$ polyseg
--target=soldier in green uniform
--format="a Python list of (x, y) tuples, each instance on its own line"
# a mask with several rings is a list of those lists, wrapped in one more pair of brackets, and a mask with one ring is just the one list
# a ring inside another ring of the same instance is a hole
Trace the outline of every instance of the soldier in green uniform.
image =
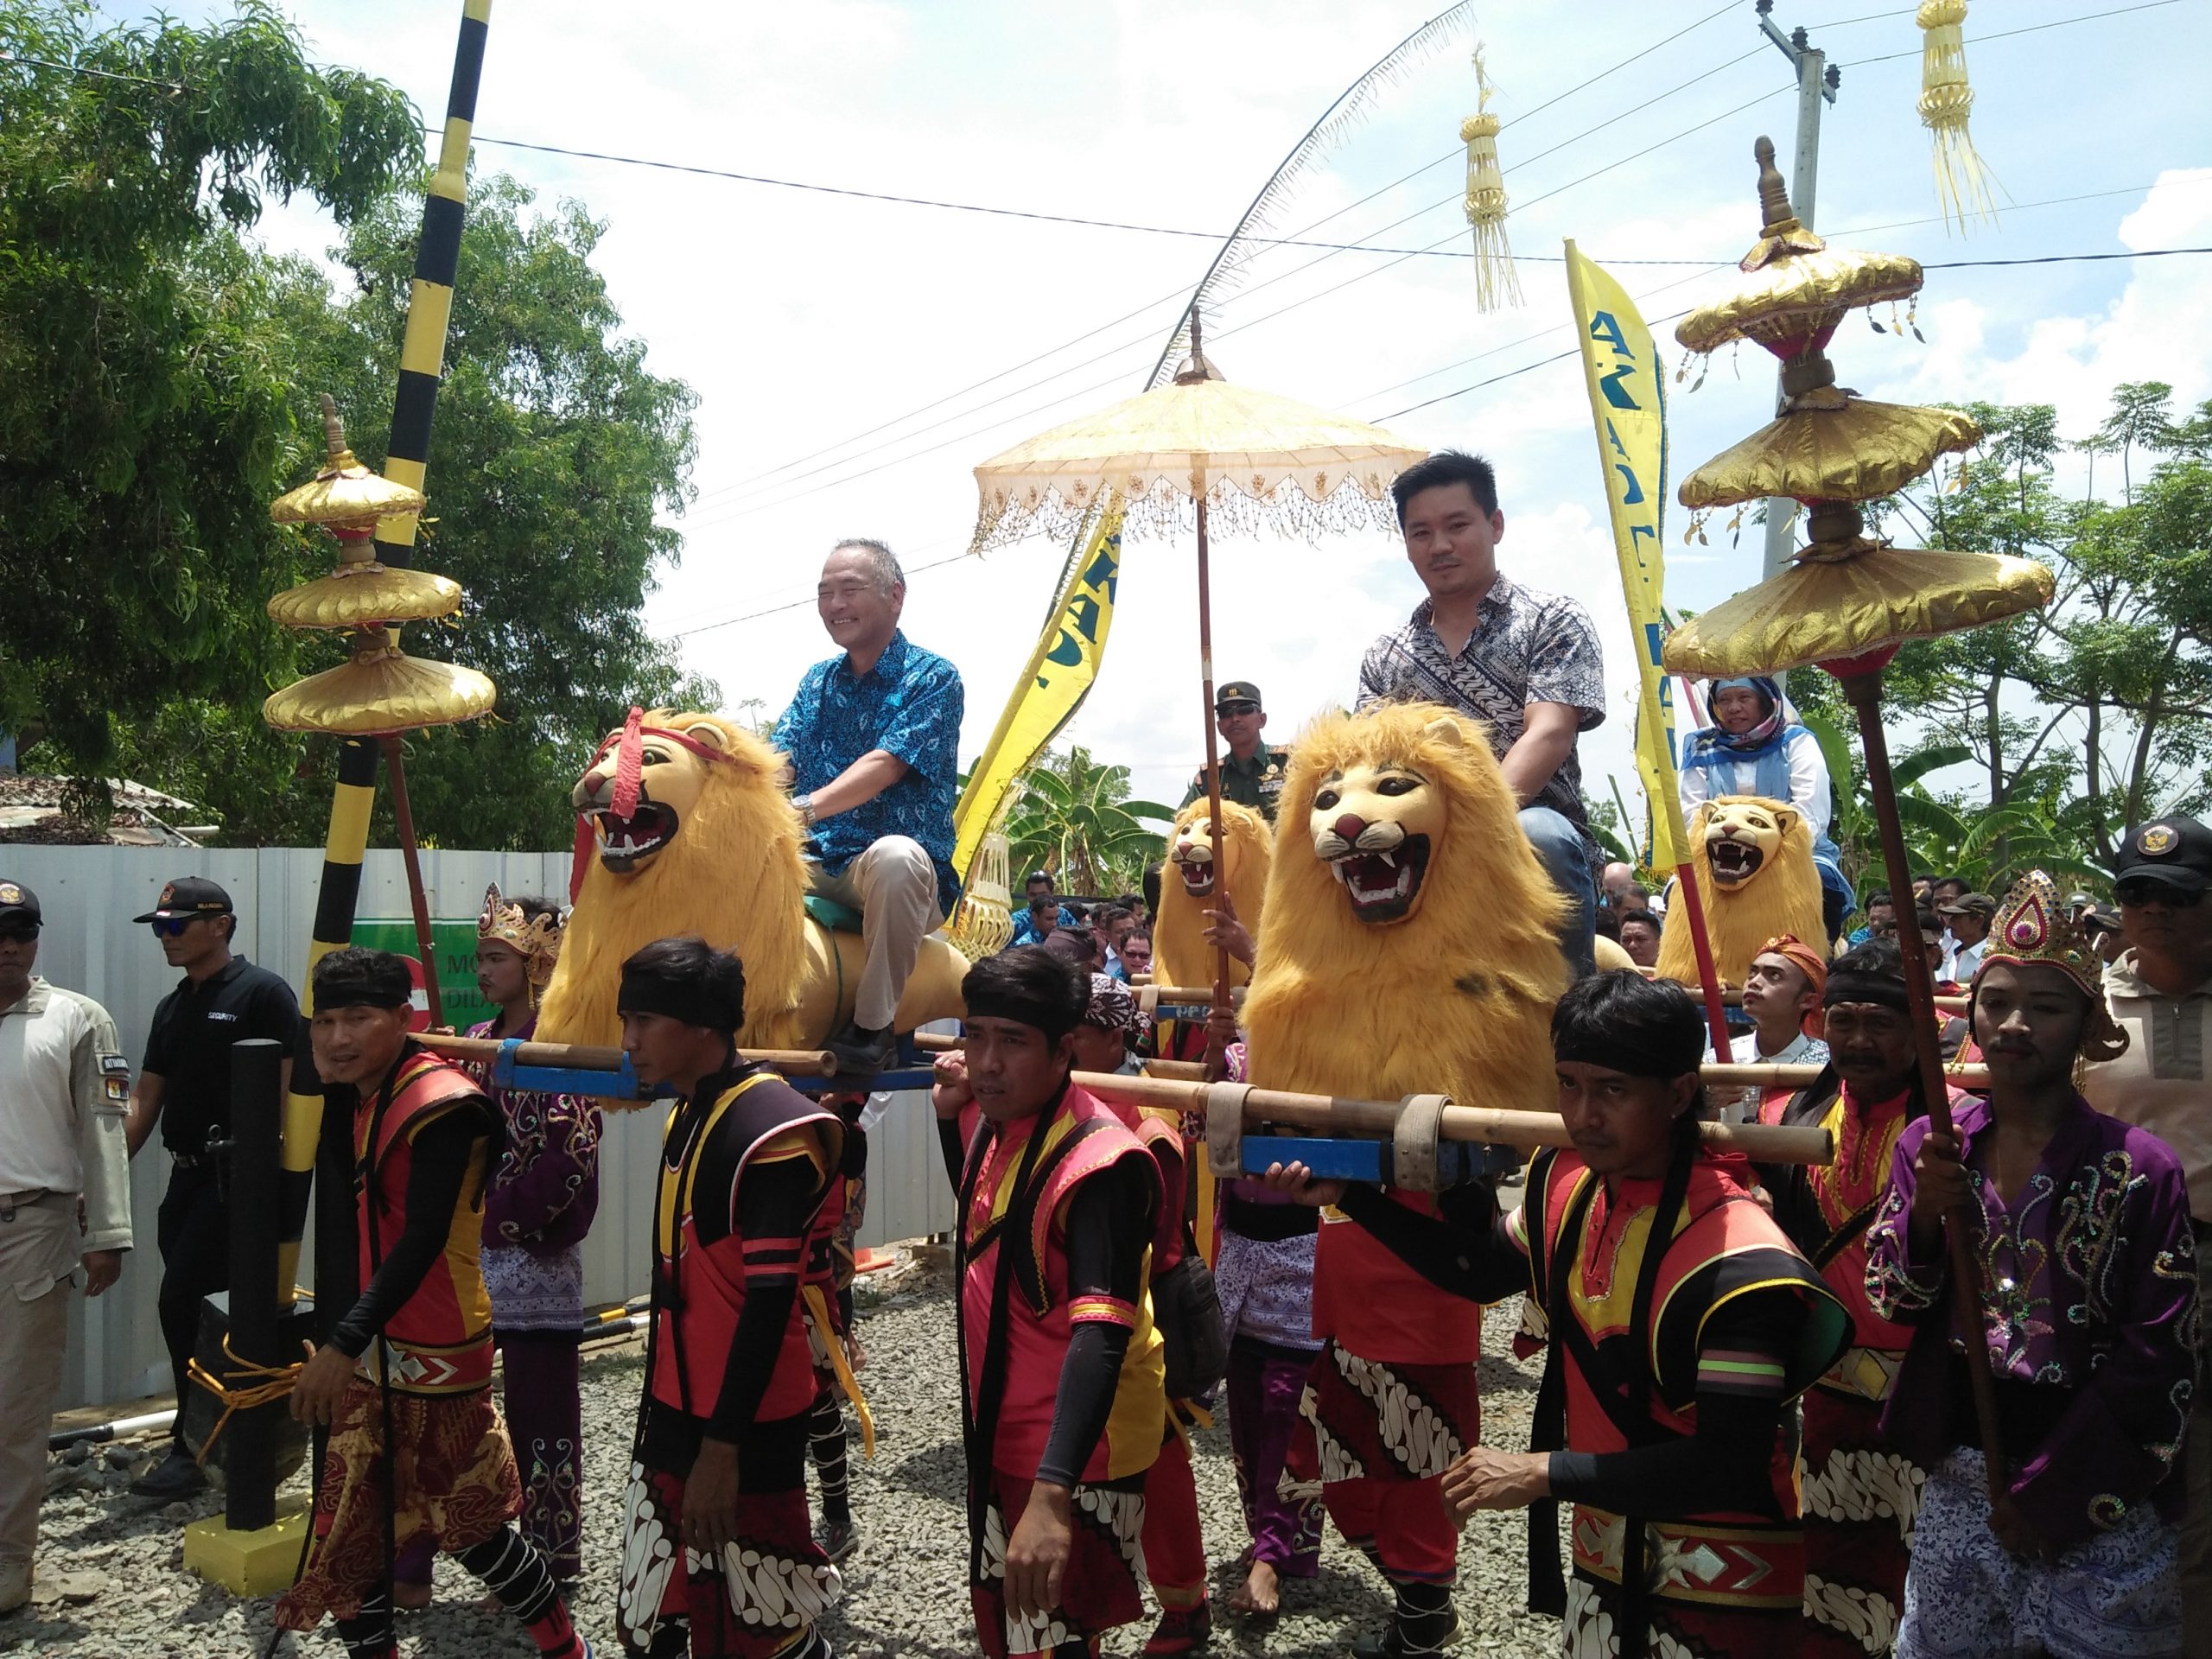
[[(1217, 732), (1227, 751), (1220, 756), (1222, 798), (1260, 810), (1272, 823), (1291, 754), (1286, 747), (1264, 744), (1261, 736), (1267, 720), (1258, 688), (1250, 682), (1230, 681), (1218, 687), (1215, 705)], [(1204, 767), (1195, 774), (1180, 805), (1186, 806), (1207, 794)]]

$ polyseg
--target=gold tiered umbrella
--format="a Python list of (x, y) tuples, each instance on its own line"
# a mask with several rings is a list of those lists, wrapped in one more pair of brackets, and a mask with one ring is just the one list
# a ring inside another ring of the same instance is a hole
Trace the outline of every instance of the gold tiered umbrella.
[[(1816, 663), (1839, 677), (1857, 715), (1891, 890), (1908, 893), (1911, 882), (1880, 711), (1881, 671), (1905, 640), (1955, 632), (2044, 607), (2054, 594), (2050, 572), (2035, 562), (2011, 557), (1894, 548), (1866, 533), (1859, 503), (1883, 497), (1929, 470), (1939, 454), (1970, 447), (1981, 435), (1971, 419), (1954, 411), (1872, 404), (1839, 388), (1824, 348), (1840, 319), (1855, 307), (1916, 294), (1922, 276), (1912, 261), (1830, 250), (1792, 215), (1768, 139), (1756, 143), (1765, 222), (1735, 292), (1684, 320), (1676, 338), (1694, 352), (1748, 337), (1783, 359), (1785, 409), (1777, 421), (1691, 474), (1680, 489), (1684, 505), (1700, 509), (1782, 493), (1809, 507), (1809, 543), (1787, 569), (1697, 617), (1666, 641), (1662, 660), (1670, 673), (1729, 677)], [(2005, 1465), (1986, 1344), (1980, 1331), (1980, 1279), (1972, 1245), (1973, 1218), (1955, 1213), (1946, 1226), (1958, 1302), (1971, 1386), (1994, 1499), (2003, 1493)], [(1933, 1128), (1951, 1133), (1931, 976), (1923, 952), (1905, 950), (1902, 963), (1914, 1017), (1923, 1098)]]
[(321, 526), (340, 543), (337, 570), (280, 594), (268, 602), (269, 615), (283, 627), (346, 632), (353, 638), (348, 662), (285, 687), (264, 700), (264, 720), (277, 729), (379, 739), (387, 760), (432, 1023), (443, 1023), (428, 908), (398, 736), (404, 732), (475, 718), (491, 711), (497, 694), (487, 676), (460, 665), (407, 656), (397, 646), (395, 624), (440, 619), (460, 609), (462, 589), (451, 579), (413, 569), (387, 568), (374, 558), (372, 536), (380, 517), (421, 512), (427, 501), (420, 491), (379, 476), (359, 461), (346, 445), (334, 401), (327, 393), (321, 399), (328, 454), (318, 476), (271, 504), (273, 523)]
[[(1209, 534), (1216, 516), (1235, 532), (1274, 531), (1307, 535), (1366, 527), (1395, 530), (1389, 486), (1397, 474), (1427, 454), (1378, 428), (1269, 393), (1227, 383), (1203, 354), (1199, 318), (1192, 311), (1190, 357), (1171, 384), (1040, 434), (976, 467), (982, 504), (970, 550), (979, 552), (1038, 533), (1068, 537), (1110, 495), (1122, 501), (1125, 535), (1171, 534), (1192, 522), (1196, 537), (1198, 632), (1209, 810), (1218, 824), (1221, 804), (1211, 642)], [(1213, 998), (1217, 1010), (1230, 1007), (1226, 950), (1217, 948)]]

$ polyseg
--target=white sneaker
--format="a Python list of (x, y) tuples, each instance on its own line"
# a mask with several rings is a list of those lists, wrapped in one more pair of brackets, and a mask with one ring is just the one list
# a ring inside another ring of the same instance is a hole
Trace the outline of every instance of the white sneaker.
[(0, 1560), (0, 1616), (13, 1613), (29, 1601), (32, 1580), (32, 1566), (29, 1560)]

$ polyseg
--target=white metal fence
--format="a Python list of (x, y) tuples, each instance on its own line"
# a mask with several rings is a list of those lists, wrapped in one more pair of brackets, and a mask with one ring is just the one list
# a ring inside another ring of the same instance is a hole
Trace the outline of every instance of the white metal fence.
[[(45, 912), (37, 971), (51, 982), (98, 999), (113, 1015), (136, 1074), (156, 1004), (177, 982), (149, 931), (130, 920), (153, 906), (162, 883), (185, 874), (206, 874), (227, 888), (239, 912), (236, 949), (297, 985), (303, 976), (323, 858), (320, 849), (276, 849), (222, 850), (0, 846), (0, 876), (30, 887)], [(157, 1140), (141, 1153), (131, 1174), (136, 1246), (116, 1287), (98, 1301), (73, 1304), (64, 1405), (121, 1401), (168, 1388), (168, 1373), (156, 1313), (160, 1270), (155, 1218), (168, 1167)], [(645, 1292), (653, 1173), (661, 1120), (650, 1110), (611, 1115), (602, 1144), (600, 1211), (585, 1247), (587, 1300), (607, 1304)], [(868, 1211), (860, 1242), (876, 1244), (950, 1229), (954, 1208), (924, 1095), (894, 1096), (871, 1138)], [(570, 855), (426, 850), (422, 860), (434, 918), (473, 921), (487, 883), (496, 881), (505, 893), (563, 894)], [(358, 914), (362, 919), (404, 918), (410, 913), (399, 854), (377, 849), (365, 864)], [(312, 1226), (302, 1275), (311, 1284)]]

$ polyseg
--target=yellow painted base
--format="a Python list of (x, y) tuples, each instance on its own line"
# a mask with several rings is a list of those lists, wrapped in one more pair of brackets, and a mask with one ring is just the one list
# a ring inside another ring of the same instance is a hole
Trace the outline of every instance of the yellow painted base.
[(273, 1596), (289, 1587), (300, 1558), (300, 1548), (308, 1522), (304, 1499), (296, 1497), (278, 1499), (278, 1517), (272, 1526), (239, 1533), (228, 1529), (220, 1514), (191, 1523), (183, 1529), (183, 1564), (188, 1570), (242, 1597)]

